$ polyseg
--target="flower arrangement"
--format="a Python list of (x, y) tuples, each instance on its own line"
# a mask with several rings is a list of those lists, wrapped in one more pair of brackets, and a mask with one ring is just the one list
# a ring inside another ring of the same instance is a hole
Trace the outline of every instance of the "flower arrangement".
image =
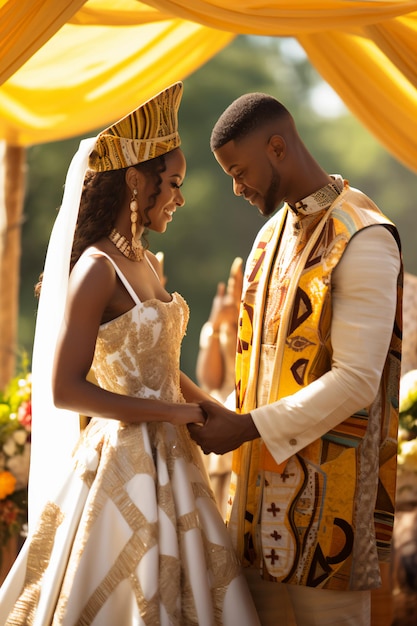
[(31, 375), (25, 372), (12, 379), (0, 397), (0, 564), (1, 562), (1, 550), (12, 536), (17, 535), (24, 530), (27, 520), (27, 493), (30, 457), (31, 423)]

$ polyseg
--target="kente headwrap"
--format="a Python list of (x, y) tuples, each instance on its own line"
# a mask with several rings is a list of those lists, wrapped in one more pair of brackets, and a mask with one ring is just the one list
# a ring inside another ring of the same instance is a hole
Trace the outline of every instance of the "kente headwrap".
[(178, 130), (178, 111), (183, 91), (183, 84), (178, 82), (159, 93), (113, 125), (104, 130), (98, 135), (95, 147), (89, 158), (89, 168), (97, 172), (124, 168), (146, 161), (167, 153), (180, 146), (181, 142)]

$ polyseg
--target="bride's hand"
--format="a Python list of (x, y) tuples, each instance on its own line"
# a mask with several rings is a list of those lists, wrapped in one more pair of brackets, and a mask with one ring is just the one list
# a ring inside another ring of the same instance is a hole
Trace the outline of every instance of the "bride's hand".
[(171, 421), (175, 425), (183, 425), (192, 423), (197, 424), (203, 424), (205, 420), (201, 407), (196, 403), (179, 403), (175, 405)]

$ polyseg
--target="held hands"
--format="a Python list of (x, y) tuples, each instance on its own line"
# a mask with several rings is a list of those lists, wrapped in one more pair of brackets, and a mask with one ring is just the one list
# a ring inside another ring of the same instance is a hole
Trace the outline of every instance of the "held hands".
[(188, 429), (192, 438), (199, 444), (205, 454), (213, 452), (219, 454), (223, 454), (237, 448), (243, 443), (257, 438), (260, 436), (249, 412), (241, 415), (227, 409), (218, 403), (207, 400), (200, 403), (200, 406), (206, 418), (203, 425), (197, 424), (188, 424)]

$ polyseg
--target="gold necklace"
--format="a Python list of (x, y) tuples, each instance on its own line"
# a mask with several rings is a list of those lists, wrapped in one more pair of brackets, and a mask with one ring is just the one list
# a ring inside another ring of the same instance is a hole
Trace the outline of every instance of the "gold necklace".
[(132, 246), (129, 242), (126, 237), (122, 235), (114, 228), (108, 236), (108, 238), (125, 257), (131, 260), (136, 261), (142, 261), (144, 257), (144, 251), (142, 243), (139, 241), (133, 249)]

